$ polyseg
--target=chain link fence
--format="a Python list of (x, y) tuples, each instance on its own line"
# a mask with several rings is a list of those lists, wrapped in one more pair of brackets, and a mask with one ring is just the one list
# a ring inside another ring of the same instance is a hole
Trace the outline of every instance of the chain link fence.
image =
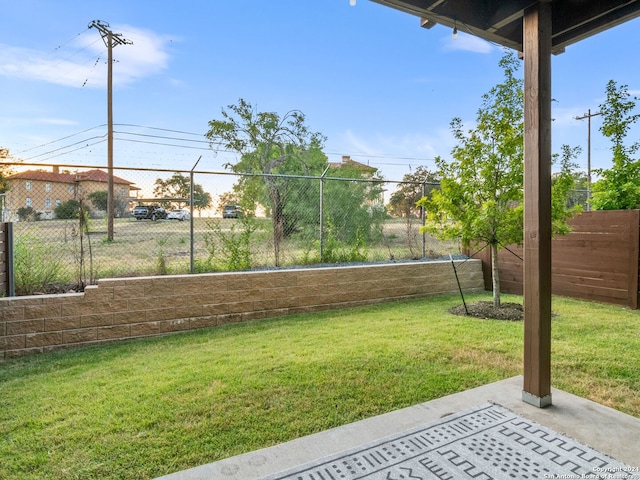
[[(458, 244), (442, 242), (419, 232), (425, 218), (415, 202), (431, 185), (366, 178), (342, 178), (335, 176), (238, 175), (225, 172), (188, 171), (118, 168), (113, 169), (113, 233), (109, 239), (107, 214), (108, 202), (108, 171), (103, 167), (60, 165), (27, 165), (23, 163), (13, 165), (15, 173), (10, 177), (9, 188), (2, 196), (2, 221), (13, 222), (15, 287), (17, 295), (81, 289), (99, 278), (133, 276), (197, 273), (311, 265), (435, 258), (459, 252)], [(395, 195), (394, 207), (390, 209), (389, 198)]]

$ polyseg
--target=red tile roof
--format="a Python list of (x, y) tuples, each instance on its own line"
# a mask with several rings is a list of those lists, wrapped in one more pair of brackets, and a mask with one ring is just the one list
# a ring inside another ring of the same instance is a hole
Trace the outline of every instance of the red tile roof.
[(29, 170), (12, 175), (8, 180), (22, 179), (27, 180), (46, 181), (64, 183), (75, 183), (75, 175), (73, 174), (45, 172), (46, 171)]
[[(10, 180), (17, 179), (44, 181), (63, 183), (74, 183), (77, 181), (90, 181), (108, 183), (108, 173), (98, 169), (93, 169), (75, 174), (67, 173), (57, 173), (35, 170), (30, 170), (18, 173), (10, 177)], [(122, 184), (131, 185), (134, 183), (119, 177), (115, 176), (113, 178), (115, 184)]]

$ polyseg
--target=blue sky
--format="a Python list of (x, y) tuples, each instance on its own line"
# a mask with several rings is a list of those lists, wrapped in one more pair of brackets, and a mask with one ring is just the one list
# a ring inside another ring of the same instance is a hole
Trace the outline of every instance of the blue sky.
[[(416, 17), (364, 0), (351, 7), (348, 0), (186, 0), (179, 2), (136, 0), (76, 0), (1, 0), (0, 33), (0, 146), (28, 162), (101, 165), (106, 164), (106, 48), (96, 29), (86, 29), (91, 20), (101, 20), (134, 44), (117, 46), (114, 50), (114, 121), (116, 125), (115, 166), (188, 169), (202, 155), (198, 169), (218, 171), (236, 156), (226, 153), (213, 154), (203, 142), (208, 120), (220, 118), (221, 109), (243, 97), (260, 110), (284, 113), (295, 108), (305, 113), (309, 127), (327, 136), (325, 150), (332, 162), (345, 155), (379, 168), (386, 179), (397, 180), (421, 164), (432, 169), (434, 156), (448, 157), (454, 143), (448, 127), (452, 117), (460, 117), (471, 127), (482, 95), (503, 78), (497, 63), (505, 51), (500, 47), (461, 33), (455, 41), (449, 28), (440, 26), (424, 31)], [(640, 63), (637, 45), (640, 23), (637, 19), (572, 46), (553, 59), (553, 140), (555, 153), (563, 143), (584, 148), (578, 163), (586, 169), (587, 122), (574, 119), (590, 110), (597, 111), (610, 78), (627, 85), (632, 93), (640, 93)], [(608, 144), (599, 133), (600, 117), (592, 119), (592, 167), (609, 167)]]

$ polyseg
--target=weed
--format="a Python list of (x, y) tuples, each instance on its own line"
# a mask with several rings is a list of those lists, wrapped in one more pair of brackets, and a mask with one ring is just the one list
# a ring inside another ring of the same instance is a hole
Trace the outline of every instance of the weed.
[[(250, 243), (252, 234), (257, 228), (257, 225), (251, 216), (243, 215), (238, 221), (230, 224), (229, 229), (224, 229), (220, 220), (210, 220), (206, 222), (208, 230), (204, 235), (205, 247), (209, 255), (207, 259), (198, 266), (198, 268), (210, 268), (219, 263), (221, 270), (234, 271), (252, 268)], [(218, 248), (219, 241), (221, 248)]]
[(170, 272), (167, 265), (163, 247), (167, 244), (165, 239), (157, 241), (159, 247), (158, 252), (156, 263), (156, 275), (166, 275)]
[(17, 238), (14, 245), (14, 273), (16, 294), (21, 295), (31, 295), (37, 292), (46, 291), (51, 284), (63, 282), (63, 265), (58, 259), (58, 257), (51, 246), (44, 244), (34, 237), (26, 235)]

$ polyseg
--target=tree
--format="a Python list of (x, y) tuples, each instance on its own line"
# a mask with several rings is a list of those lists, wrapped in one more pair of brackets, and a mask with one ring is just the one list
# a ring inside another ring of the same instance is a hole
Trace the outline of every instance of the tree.
[[(105, 189), (100, 191), (94, 191), (88, 194), (87, 197), (95, 209), (101, 211), (107, 211), (108, 192)], [(116, 194), (114, 200), (114, 212), (116, 217), (121, 217), (125, 216), (128, 205), (128, 200), (122, 195)]]
[(105, 190), (101, 191), (95, 191), (88, 194), (88, 198), (96, 210), (100, 210), (105, 211), (107, 210), (108, 196), (108, 192)]
[(206, 137), (210, 140), (212, 148), (231, 150), (240, 154), (241, 158), (238, 163), (224, 165), (235, 172), (261, 176), (254, 178), (247, 176), (240, 179), (237, 191), (242, 192), (242, 204), (244, 211), (254, 211), (256, 203), (266, 197), (272, 220), (274, 251), (276, 267), (280, 264), (280, 247), (285, 236), (292, 231), (291, 216), (287, 221), (286, 206), (290, 199), (291, 189), (287, 189), (288, 183), (279, 178), (276, 174), (308, 174), (317, 169), (320, 162), (326, 165), (326, 157), (320, 152), (325, 138), (319, 133), (310, 131), (306, 124), (306, 118), (302, 112), (293, 109), (282, 116), (274, 112), (259, 112), (249, 103), (240, 98), (238, 103), (222, 110), (222, 119), (210, 121)]
[(640, 205), (640, 161), (633, 158), (640, 147), (640, 142), (634, 142), (627, 146), (625, 140), (632, 126), (640, 117), (640, 113), (633, 113), (636, 106), (637, 97), (630, 96), (627, 85), (617, 85), (615, 81), (610, 80), (606, 88), (606, 100), (600, 107), (603, 121), (600, 131), (611, 141), (612, 159), (612, 167), (608, 169), (597, 169), (593, 171), (602, 177), (593, 186), (592, 205), (595, 210), (634, 209)]
[(324, 194), (324, 211), (325, 223), (329, 223), (328, 233), (341, 243), (351, 246), (372, 240), (381, 235), (383, 221), (387, 218), (382, 200), (383, 188), (383, 180), (378, 174), (377, 169), (369, 169), (364, 172), (361, 166), (342, 163), (339, 167), (330, 169), (327, 174), (332, 179), (325, 181)]
[[(179, 208), (189, 204), (191, 192), (190, 177), (184, 176), (177, 171), (169, 178), (165, 180), (159, 178), (155, 180), (153, 194), (161, 200), (161, 204), (166, 208)], [(204, 209), (209, 208), (212, 204), (212, 199), (210, 194), (204, 191), (202, 185), (194, 183), (193, 189), (194, 199), (194, 208), (200, 212)]]
[(423, 196), (429, 196), (432, 190), (437, 187), (437, 179), (436, 174), (431, 172), (425, 166), (418, 166), (414, 172), (404, 175), (402, 182), (398, 186), (396, 190), (390, 197), (387, 208), (389, 213), (392, 215), (405, 218), (412, 217), (418, 218), (421, 214), (422, 208), (416, 204)]
[[(176, 172), (169, 178), (165, 180), (159, 178), (155, 180), (153, 193), (156, 198), (160, 200), (163, 207), (168, 208), (172, 208), (177, 205), (179, 209), (184, 203), (188, 203), (188, 199), (190, 198), (190, 181), (189, 177), (184, 176), (178, 172)], [(173, 200), (175, 199), (183, 199), (181, 200)], [(164, 199), (171, 199), (169, 200), (162, 200)]]
[(198, 210), (200, 216), (202, 211), (212, 206), (212, 198), (210, 194), (203, 189), (202, 185), (198, 184), (194, 184), (193, 199), (193, 205), (194, 209)]
[(412, 258), (420, 258), (424, 253), (418, 253), (419, 239), (419, 229), (422, 224), (422, 216), (424, 209), (418, 203), (423, 196), (429, 197), (432, 191), (437, 188), (439, 184), (436, 174), (431, 172), (425, 166), (419, 166), (412, 172), (404, 175), (402, 183), (398, 184), (397, 188), (391, 195), (387, 206), (387, 210), (391, 215), (403, 218), (405, 225), (405, 234), (408, 248)]
[(55, 207), (54, 211), (56, 218), (61, 219), (70, 219), (79, 218), (81, 205), (77, 200), (72, 199), (67, 201), (56, 207)]
[[(9, 181), (8, 179), (11, 174), (11, 170), (9, 166), (5, 164), (0, 164), (0, 194), (5, 193), (9, 188)], [(10, 160), (11, 156), (9, 150), (5, 148), (0, 147), (0, 160)]]
[[(578, 165), (574, 162), (581, 152), (581, 147), (571, 147), (567, 145), (562, 145), (560, 155), (554, 155), (554, 164), (560, 157), (560, 167), (559, 171), (552, 175), (552, 193), (551, 197), (552, 201), (551, 211), (552, 217), (552, 229), (555, 234), (563, 235), (569, 233), (570, 228), (567, 223), (567, 219), (582, 212), (582, 203), (575, 202), (575, 194), (579, 179), (583, 178), (586, 186), (586, 174), (582, 173), (582, 177), (577, 172)], [(581, 198), (586, 199), (586, 190)]]
[[(425, 197), (418, 203), (427, 209), (427, 231), (441, 238), (459, 238), (465, 248), (475, 244), (487, 244), (491, 249), (494, 307), (500, 307), (500, 281), (498, 269), (498, 253), (501, 247), (514, 243), (521, 243), (523, 238), (523, 120), (524, 116), (523, 81), (515, 76), (519, 68), (519, 62), (514, 54), (506, 54), (499, 63), (504, 72), (504, 80), (483, 96), (481, 106), (477, 113), (475, 128), (465, 131), (461, 119), (455, 117), (451, 123), (452, 133), (459, 144), (452, 149), (452, 159), (449, 163), (440, 157), (436, 159), (440, 181), (440, 190), (433, 191), (431, 198)], [(566, 225), (566, 218), (572, 214), (563, 207), (567, 203), (563, 198), (554, 202), (554, 224), (557, 231), (562, 231)], [(565, 190), (566, 184), (561, 182), (556, 190), (559, 194)], [(571, 162), (564, 162), (562, 168), (568, 168)]]
[(40, 219), (40, 214), (31, 207), (25, 207), (21, 207), (17, 209), (16, 214), (17, 212), (18, 218), (22, 221), (35, 221)]
[(236, 192), (225, 192), (220, 194), (218, 200), (218, 204), (216, 212), (222, 214), (225, 206), (230, 205), (238, 205), (240, 201), (239, 196)]
[[(567, 208), (571, 208), (579, 206), (583, 209), (587, 208), (588, 200), (588, 176), (586, 172), (576, 170), (573, 175), (572, 179), (573, 189), (569, 192), (567, 202)], [(554, 182), (558, 174), (554, 174)]]

